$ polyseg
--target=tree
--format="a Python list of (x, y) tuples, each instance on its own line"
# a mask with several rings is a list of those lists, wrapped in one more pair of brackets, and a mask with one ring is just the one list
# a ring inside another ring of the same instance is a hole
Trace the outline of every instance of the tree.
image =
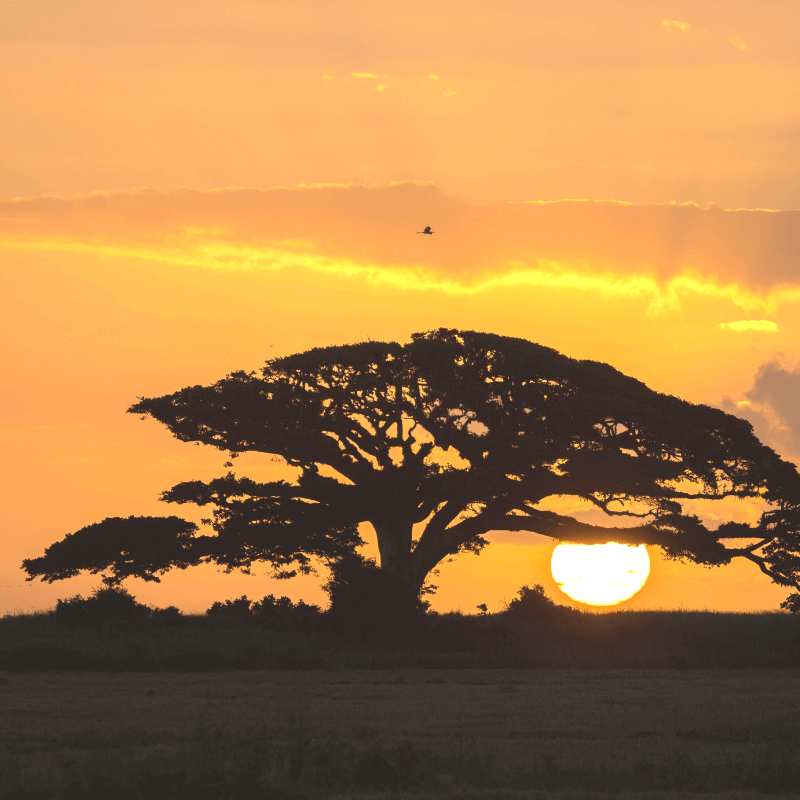
[[(167, 569), (205, 562), (246, 570), (256, 561), (270, 562), (279, 578), (313, 571), (315, 558), (331, 564), (353, 563), (360, 540), (358, 524), (369, 523), (378, 541), (381, 578), (400, 602), (415, 605), (429, 575), (442, 560), (462, 552), (480, 553), (489, 531), (526, 531), (569, 542), (660, 545), (668, 557), (716, 567), (744, 557), (779, 584), (800, 589), (800, 476), (794, 467), (756, 439), (749, 423), (717, 409), (664, 395), (602, 363), (568, 358), (549, 348), (525, 340), (475, 332), (441, 329), (413, 335), (409, 344), (377, 342), (322, 348), (268, 361), (260, 372), (235, 372), (211, 386), (192, 386), (162, 397), (141, 399), (128, 411), (160, 421), (181, 441), (211, 445), (235, 457), (248, 451), (271, 454), (298, 471), (296, 480), (261, 483), (230, 472), (214, 480), (181, 482), (161, 495), (166, 502), (212, 507), (211, 535), (178, 528), (141, 556), (132, 544), (123, 558), (116, 546), (86, 545), (93, 525), (50, 547), (43, 557), (23, 562), (30, 576), (50, 581), (102, 566), (111, 585), (132, 574), (153, 580)], [(712, 531), (684, 507), (688, 501), (753, 498), (765, 507), (756, 525), (729, 522)], [(628, 525), (595, 526), (541, 508), (542, 501), (555, 496), (579, 497), (614, 518), (628, 518)], [(157, 522), (138, 519), (142, 535)], [(372, 571), (361, 572), (374, 584)]]

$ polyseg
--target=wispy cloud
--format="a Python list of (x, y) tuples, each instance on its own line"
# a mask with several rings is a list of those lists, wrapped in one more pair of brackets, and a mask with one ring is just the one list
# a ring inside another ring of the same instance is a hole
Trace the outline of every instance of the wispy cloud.
[(351, 76), (357, 78), (379, 78), (382, 76), (375, 73), (367, 72), (369, 73), (351, 72)]
[[(304, 268), (410, 289), (470, 295), (504, 286), (556, 287), (608, 296), (645, 298), (653, 315), (678, 310), (687, 296), (726, 300), (746, 314), (770, 316), (784, 303), (800, 300), (797, 256), (800, 251), (800, 212), (733, 211), (691, 204), (638, 206), (627, 203), (577, 200), (535, 203), (479, 205), (447, 196), (430, 183), (400, 182), (389, 186), (323, 185), (255, 191), (250, 189), (94, 194), (70, 199), (49, 197), (0, 202), (0, 246), (12, 250), (46, 250), (94, 254), (111, 259), (127, 257), (213, 270), (265, 270)], [(730, 331), (777, 331), (777, 324), (765, 318), (720, 323)], [(437, 236), (421, 238), (413, 234), (428, 222), (436, 226)]]
[(733, 37), (728, 40), (730, 44), (733, 44), (741, 53), (747, 49), (747, 45), (745, 43), (741, 38), (737, 37)]
[(666, 29), (672, 31), (678, 31), (686, 33), (693, 31), (692, 24), (676, 20), (662, 20), (662, 26)]
[(734, 322), (720, 323), (719, 327), (739, 332), (746, 331), (771, 332), (779, 332), (778, 324), (769, 320), (743, 320)]

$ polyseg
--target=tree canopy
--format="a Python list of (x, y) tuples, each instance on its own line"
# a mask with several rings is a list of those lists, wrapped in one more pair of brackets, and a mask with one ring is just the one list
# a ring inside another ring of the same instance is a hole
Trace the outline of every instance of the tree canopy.
[[(161, 421), (179, 440), (210, 445), (235, 456), (252, 451), (277, 456), (299, 472), (297, 479), (261, 483), (231, 471), (215, 480), (182, 482), (161, 495), (166, 502), (212, 507), (211, 534), (199, 535), (197, 529), (139, 518), (138, 530), (161, 524), (159, 546), (130, 541), (117, 533), (103, 543), (98, 533), (121, 529), (117, 520), (82, 529), (51, 546), (43, 557), (23, 562), (31, 578), (60, 579), (82, 570), (105, 571), (109, 584), (134, 574), (150, 580), (169, 569), (209, 561), (231, 569), (247, 569), (256, 561), (268, 562), (281, 577), (312, 571), (315, 558), (332, 563), (352, 555), (360, 543), (359, 524), (369, 523), (377, 538), (381, 572), (416, 598), (435, 565), (457, 552), (480, 552), (490, 531), (526, 531), (569, 542), (660, 545), (668, 557), (719, 566), (739, 557), (753, 562), (777, 584), (800, 589), (800, 474), (754, 436), (750, 423), (720, 410), (659, 393), (604, 363), (573, 359), (527, 340), (477, 332), (441, 329), (412, 335), (410, 343), (373, 342), (322, 348), (268, 361), (259, 372), (236, 372), (209, 386), (192, 386), (162, 397), (140, 399), (128, 411)], [(763, 502), (764, 511), (756, 524), (728, 522), (713, 530), (684, 508), (688, 501), (749, 498)], [(607, 514), (609, 526), (591, 525), (540, 507), (545, 500), (559, 496), (578, 497)]]

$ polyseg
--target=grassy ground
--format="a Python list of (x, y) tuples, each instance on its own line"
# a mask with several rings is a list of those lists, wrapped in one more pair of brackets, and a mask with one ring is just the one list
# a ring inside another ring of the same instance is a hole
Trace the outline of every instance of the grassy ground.
[(155, 673), (0, 673), (0, 796), (7, 798), (337, 798), (365, 797), (524, 800), (617, 797), (679, 800), (710, 791), (726, 798), (797, 797), (800, 784), (800, 670), (592, 671), (562, 670), (439, 670), (398, 671)]
[(601, 615), (573, 613), (545, 619), (514, 619), (505, 615), (473, 616), (446, 614), (428, 618), (422, 631), (410, 647), (388, 646), (379, 647), (334, 636), (323, 616), (304, 630), (280, 629), (245, 621), (198, 616), (76, 626), (60, 622), (50, 613), (0, 618), (0, 670), (205, 671), (240, 669), (303, 669), (487, 668), (594, 669), (631, 668), (800, 668), (800, 616), (781, 613), (729, 614), (694, 612), (620, 612)]

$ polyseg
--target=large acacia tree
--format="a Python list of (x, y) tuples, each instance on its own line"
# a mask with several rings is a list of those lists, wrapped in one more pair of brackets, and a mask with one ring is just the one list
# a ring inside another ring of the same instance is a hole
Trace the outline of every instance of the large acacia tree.
[[(132, 575), (154, 580), (167, 569), (210, 561), (231, 569), (248, 569), (255, 561), (269, 562), (280, 577), (313, 570), (314, 558), (336, 563), (361, 544), (357, 526), (368, 522), (378, 542), (381, 573), (409, 598), (417, 598), (429, 574), (444, 559), (463, 551), (480, 552), (490, 531), (526, 531), (569, 542), (660, 545), (669, 557), (720, 566), (736, 558), (747, 559), (778, 584), (797, 589), (800, 572), (800, 477), (794, 467), (756, 439), (749, 423), (720, 410), (658, 393), (603, 363), (572, 359), (527, 340), (474, 332), (442, 329), (413, 335), (410, 343), (378, 342), (323, 348), (269, 361), (259, 372), (236, 372), (210, 386), (192, 386), (166, 396), (139, 400), (129, 412), (161, 421), (180, 441), (207, 444), (235, 456), (249, 451), (275, 455), (297, 470), (296, 480), (261, 483), (231, 472), (214, 480), (182, 482), (163, 494), (165, 502), (212, 507), (209, 534), (178, 517), (110, 519), (69, 535), (23, 565), (30, 576), (52, 581), (88, 568), (112, 584)], [(683, 508), (687, 502), (728, 498), (751, 498), (764, 508), (757, 525), (728, 522), (713, 530)], [(540, 507), (544, 500), (561, 496), (580, 498), (608, 515), (609, 526), (594, 526)], [(800, 595), (793, 594), (785, 607), (797, 608)]]

